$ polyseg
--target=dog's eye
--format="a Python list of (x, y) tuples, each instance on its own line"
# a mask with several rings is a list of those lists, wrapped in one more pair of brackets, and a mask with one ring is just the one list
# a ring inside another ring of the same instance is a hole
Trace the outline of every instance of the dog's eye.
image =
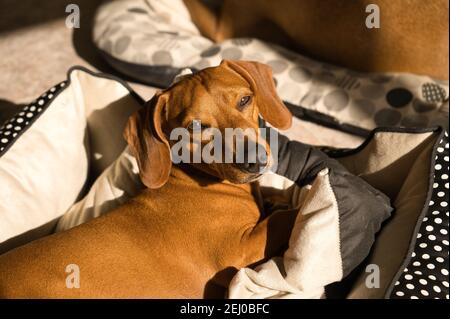
[(253, 97), (250, 96), (246, 96), (242, 97), (239, 101), (238, 105), (239, 109), (243, 109), (251, 102), (251, 98)]
[(201, 123), (202, 122), (198, 120), (194, 120), (188, 124), (187, 129), (190, 131), (199, 130), (203, 130), (209, 128), (209, 126), (205, 124)]

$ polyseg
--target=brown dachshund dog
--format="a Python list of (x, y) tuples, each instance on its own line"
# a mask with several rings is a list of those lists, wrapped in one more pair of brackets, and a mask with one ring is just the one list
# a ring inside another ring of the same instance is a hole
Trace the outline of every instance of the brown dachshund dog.
[[(256, 37), (285, 46), (318, 59), (361, 71), (378, 72), (408, 72), (436, 77), (442, 79), (448, 79), (449, 61), (449, 0), (319, 0), (279, 0), (275, 1), (261, 0), (223, 0), (220, 7), (205, 6), (212, 0), (184, 0), (193, 20), (203, 35), (217, 42), (234, 37)], [(379, 28), (368, 28), (365, 21), (372, 12), (366, 8), (373, 3), (379, 7)]]
[[(266, 217), (262, 215), (249, 183), (257, 178), (263, 168), (234, 164), (172, 164), (168, 134), (173, 128), (189, 126), (193, 119), (201, 120), (202, 124), (222, 130), (226, 128), (251, 128), (257, 130), (259, 113), (276, 128), (289, 128), (292, 116), (276, 94), (270, 68), (259, 63), (224, 61), (218, 67), (210, 68), (189, 76), (153, 97), (142, 110), (131, 117), (125, 130), (125, 137), (138, 162), (141, 179), (148, 188), (124, 205), (103, 216), (64, 232), (52, 235), (18, 248), (0, 256), (0, 298), (184, 298), (223, 297), (229, 282), (237, 269), (251, 265), (280, 253), (287, 245), (296, 214), (288, 211), (275, 212)], [(67, 288), (66, 266), (76, 264), (80, 271), (80, 288)], [(270, 149), (266, 143), (265, 150), (269, 156)]]

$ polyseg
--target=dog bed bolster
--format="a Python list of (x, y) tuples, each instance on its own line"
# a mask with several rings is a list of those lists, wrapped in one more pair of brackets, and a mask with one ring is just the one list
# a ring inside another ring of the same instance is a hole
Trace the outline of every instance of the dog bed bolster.
[[(230, 298), (256, 298), (267, 297), (290, 298), (318, 298), (323, 297), (325, 286), (345, 277), (367, 257), (375, 240), (375, 235), (380, 229), (383, 222), (390, 217), (393, 208), (388, 197), (359, 177), (352, 174), (340, 163), (315, 147), (291, 140), (278, 133), (278, 162), (276, 174), (286, 177), (300, 187), (304, 195), (298, 196), (302, 203), (291, 236), (288, 249), (282, 258), (277, 257), (253, 270), (243, 269), (236, 276), (230, 286)], [(278, 279), (269, 281), (269, 277)]]

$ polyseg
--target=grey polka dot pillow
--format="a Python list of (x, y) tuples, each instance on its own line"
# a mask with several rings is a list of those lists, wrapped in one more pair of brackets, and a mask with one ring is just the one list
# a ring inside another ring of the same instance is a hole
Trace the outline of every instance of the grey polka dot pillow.
[(378, 126), (426, 127), (441, 125), (448, 129), (448, 109), (449, 85), (448, 81), (440, 81), (429, 77), (403, 73), (379, 74), (360, 73), (313, 60), (280, 47), (254, 39), (243, 38), (227, 40), (218, 45), (203, 37), (192, 22), (182, 0), (165, 1), (159, 0), (123, 0), (108, 3), (99, 8), (94, 29), (94, 41), (107, 61), (119, 71), (138, 80), (151, 84), (164, 87), (170, 84), (174, 76), (183, 68), (201, 69), (219, 64), (222, 59), (235, 59), (252, 60), (269, 64), (272, 68), (279, 95), (283, 98), (296, 116), (333, 126), (358, 134), (365, 135), (370, 130)]

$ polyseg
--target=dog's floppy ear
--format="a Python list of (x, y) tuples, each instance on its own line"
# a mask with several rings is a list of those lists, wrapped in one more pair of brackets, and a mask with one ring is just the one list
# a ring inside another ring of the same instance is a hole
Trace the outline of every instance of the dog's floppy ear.
[(166, 110), (166, 106), (167, 98), (161, 94), (156, 94), (142, 109), (130, 116), (124, 131), (124, 136), (134, 156), (136, 157), (140, 172), (140, 177), (143, 183), (149, 188), (153, 189), (162, 187), (167, 182), (172, 165), (169, 144), (163, 133), (161, 126)]
[(265, 120), (277, 128), (282, 129), (288, 129), (292, 123), (292, 115), (277, 94), (274, 82), (271, 68), (267, 65), (256, 62), (223, 60), (220, 66), (227, 66), (239, 74), (247, 80), (255, 94), (256, 101), (260, 112)]

